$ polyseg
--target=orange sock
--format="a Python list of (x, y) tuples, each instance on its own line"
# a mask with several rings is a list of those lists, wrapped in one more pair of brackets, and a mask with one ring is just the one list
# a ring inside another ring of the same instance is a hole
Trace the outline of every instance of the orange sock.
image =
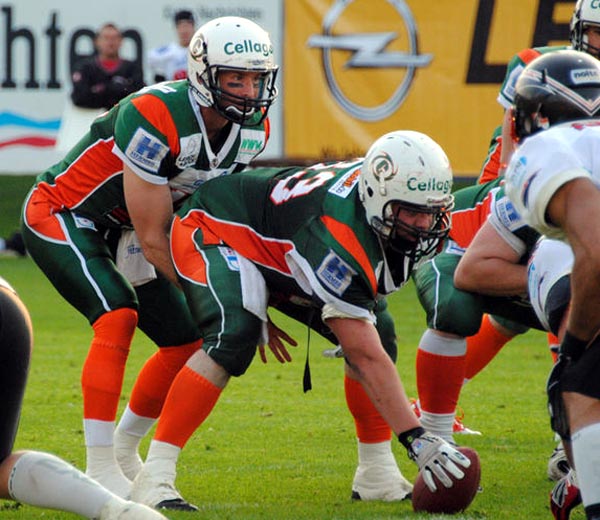
[(431, 353), (419, 348), (416, 357), (417, 387), (421, 409), (428, 412), (442, 414), (454, 413), (457, 405), (464, 378), (466, 355), (454, 356), (448, 356)]
[(560, 346), (560, 342), (559, 338), (550, 332), (547, 335), (549, 348), (553, 363), (556, 363), (558, 357), (558, 353)]
[(162, 347), (146, 361), (136, 380), (130, 397), (129, 406), (134, 413), (143, 417), (155, 418), (159, 416), (167, 394), (174, 378), (192, 354), (202, 347), (202, 339), (188, 344), (172, 347)]
[(103, 314), (93, 325), (94, 335), (88, 354), (83, 367), (81, 380), (84, 406), (84, 418), (111, 421), (115, 421), (122, 386), (126, 362), (137, 322), (137, 313), (134, 309), (123, 308)]
[(210, 414), (217, 402), (222, 390), (186, 365), (179, 372), (174, 380), (159, 419), (154, 439), (160, 441), (172, 444), (183, 448), (191, 436)]
[(488, 365), (491, 360), (496, 356), (501, 349), (514, 336), (506, 336), (496, 329), (490, 320), (489, 315), (485, 314), (479, 332), (473, 336), (467, 338), (467, 363), (465, 377), (470, 380)]
[(390, 440), (392, 436), (391, 429), (376, 409), (361, 384), (357, 381), (345, 376), (344, 381), (344, 385), (347, 405), (354, 419), (358, 440), (363, 443), (378, 443)]

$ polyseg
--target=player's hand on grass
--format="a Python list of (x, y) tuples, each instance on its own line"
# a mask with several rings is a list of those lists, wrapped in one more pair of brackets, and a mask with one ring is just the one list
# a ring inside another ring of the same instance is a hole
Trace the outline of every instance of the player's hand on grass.
[(416, 438), (411, 444), (409, 450), (409, 457), (416, 462), (423, 475), (425, 483), (432, 492), (436, 491), (437, 487), (433, 475), (447, 488), (453, 487), (453, 479), (462, 479), (464, 474), (460, 467), (468, 468), (472, 462), (463, 454), (442, 438), (425, 432), (422, 436)]
[[(288, 351), (284, 341), (292, 346), (297, 346), (297, 341), (295, 340), (281, 329), (274, 324), (269, 317), (267, 325), (268, 335), (268, 346), (275, 357), (280, 363), (291, 362), (292, 358)], [(263, 363), (267, 363), (267, 357), (264, 345), (259, 345), (259, 351), (260, 357)]]

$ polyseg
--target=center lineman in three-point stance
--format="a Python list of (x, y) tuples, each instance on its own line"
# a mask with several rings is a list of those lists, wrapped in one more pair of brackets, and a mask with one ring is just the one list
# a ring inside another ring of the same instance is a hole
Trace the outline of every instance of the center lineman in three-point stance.
[(171, 229), (171, 246), (175, 267), (191, 311), (203, 335), (203, 348), (191, 357), (175, 379), (167, 397), (144, 465), (134, 482), (131, 498), (153, 506), (162, 489), (174, 487), (177, 460), (181, 449), (214, 408), (230, 377), (243, 375), (265, 337), (268, 304), (291, 302), (305, 307), (305, 316), (312, 315), (316, 328), (328, 327), (343, 347), (345, 358), (345, 390), (349, 408), (354, 417), (359, 441), (359, 465), (353, 485), (368, 493), (369, 487), (396, 488), (404, 497), (411, 488), (399, 472), (389, 441), (394, 433), (434, 487), (433, 473), (438, 485), (451, 486), (471, 462), (445, 440), (425, 432), (412, 410), (390, 355), (385, 351), (374, 323), (374, 312), (379, 298), (402, 287), (419, 264), (436, 253), (450, 226), (452, 173), (445, 153), (434, 141), (419, 132), (399, 131), (384, 135), (373, 144), (364, 159), (334, 164), (320, 164), (307, 168), (260, 169), (208, 182), (178, 211)]

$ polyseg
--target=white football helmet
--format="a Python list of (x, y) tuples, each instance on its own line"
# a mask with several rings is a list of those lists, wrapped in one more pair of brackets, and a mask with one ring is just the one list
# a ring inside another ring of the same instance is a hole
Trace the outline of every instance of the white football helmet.
[[(251, 124), (256, 124), (266, 117), (268, 109), (277, 96), (275, 81), (278, 68), (274, 62), (273, 47), (267, 32), (250, 20), (239, 17), (221, 17), (208, 22), (196, 31), (189, 45), (188, 62), (188, 78), (194, 99), (203, 107), (213, 107), (224, 117), (236, 123), (244, 124), (252, 120)], [(223, 70), (253, 71), (262, 73), (260, 91), (258, 97), (252, 99), (234, 95), (223, 90), (219, 83), (219, 72)], [(262, 118), (258, 119), (253, 117), (257, 111), (262, 111)]]
[[(448, 158), (440, 146), (426, 135), (415, 131), (394, 131), (379, 138), (369, 149), (364, 160), (359, 181), (359, 197), (365, 208), (367, 219), (372, 228), (380, 237), (385, 247), (411, 257), (415, 261), (434, 252), (450, 231), (451, 221), (450, 212), (454, 204), (454, 198), (451, 193), (453, 176)], [(398, 208), (414, 212), (432, 214), (433, 219), (429, 230), (408, 224), (398, 217)]]
[(577, 50), (586, 52), (599, 59), (600, 55), (600, 48), (589, 45), (587, 36), (585, 33), (585, 29), (590, 26), (595, 26), (600, 27), (600, 10), (597, 4), (597, 0), (578, 0), (573, 13), (570, 24), (570, 38), (572, 47)]

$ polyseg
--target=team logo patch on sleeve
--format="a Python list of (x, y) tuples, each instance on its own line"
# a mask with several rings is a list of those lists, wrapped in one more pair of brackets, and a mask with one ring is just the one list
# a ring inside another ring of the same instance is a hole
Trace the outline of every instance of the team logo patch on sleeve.
[(343, 198), (347, 198), (358, 181), (361, 171), (359, 165), (355, 169), (351, 170), (343, 175), (328, 191), (333, 194)]
[(354, 269), (334, 252), (331, 250), (318, 268), (316, 273), (318, 278), (322, 281), (323, 285), (331, 290), (341, 296), (351, 283), (352, 277), (357, 273)]
[(87, 218), (74, 213), (72, 215), (74, 220), (75, 226), (80, 229), (87, 229), (96, 230), (95, 223), (91, 220)]
[(138, 128), (132, 138), (124, 154), (135, 164), (146, 170), (154, 172), (158, 172), (161, 162), (168, 152), (169, 148), (154, 136), (142, 128)]
[(237, 254), (234, 250), (229, 247), (224, 246), (220, 246), (218, 249), (222, 256), (225, 260), (230, 271), (239, 271), (240, 269), (239, 262)]
[(507, 197), (502, 197), (496, 204), (496, 214), (502, 224), (508, 229), (512, 231), (518, 229), (523, 226), (524, 222), (512, 203)]

